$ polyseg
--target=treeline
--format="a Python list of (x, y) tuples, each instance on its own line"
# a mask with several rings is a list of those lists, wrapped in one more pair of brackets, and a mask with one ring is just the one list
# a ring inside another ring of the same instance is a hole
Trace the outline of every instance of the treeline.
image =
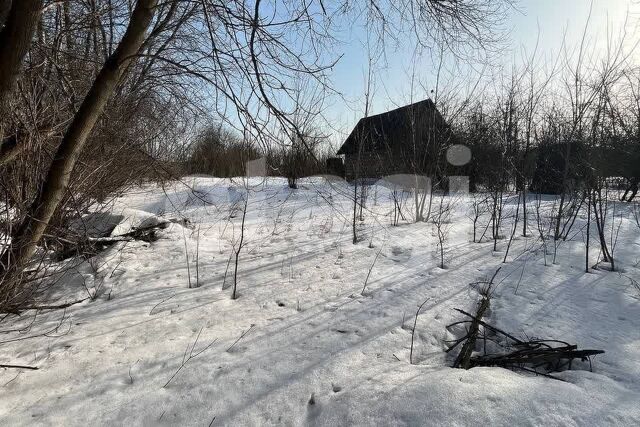
[(474, 155), (470, 164), (462, 168), (453, 168), (450, 172), (470, 176), (471, 189), (491, 187), (495, 184), (545, 194), (560, 194), (567, 191), (584, 190), (603, 185), (607, 179), (627, 189), (624, 200), (632, 200), (636, 193), (640, 176), (640, 124), (634, 111), (628, 106), (610, 99), (603, 105), (594, 104), (577, 123), (555, 108), (529, 125), (516, 110), (508, 110), (505, 115), (488, 114), (480, 106), (466, 118), (455, 123), (455, 131), (450, 141), (468, 146)]
[[(473, 159), (469, 164), (458, 168), (447, 166), (449, 175), (469, 175), (472, 190), (480, 190), (489, 204), (494, 242), (498, 239), (503, 206), (507, 197), (517, 196), (513, 235), (519, 223), (524, 237), (530, 234), (528, 216), (533, 208), (538, 223), (535, 232), (544, 243), (548, 238), (554, 245), (571, 237), (578, 214), (587, 218), (587, 223), (583, 231), (586, 235), (585, 272), (590, 270), (589, 242), (593, 237), (598, 241), (602, 261), (612, 270), (616, 268), (613, 254), (620, 220), (616, 215), (615, 200), (632, 201), (636, 195), (640, 178), (640, 70), (632, 61), (633, 53), (622, 49), (625, 44), (623, 39), (618, 44), (610, 43), (605, 56), (589, 62), (583, 45), (573, 56), (563, 58), (562, 67), (553, 67), (546, 72), (529, 61), (521, 70), (499, 80), (505, 82), (492, 90), (494, 94), (472, 103), (467, 102), (451, 122), (453, 131), (449, 143), (461, 143), (471, 148)], [(547, 224), (540, 212), (541, 193), (556, 195)], [(535, 202), (531, 203), (530, 191), (534, 193)], [(594, 224), (595, 237), (589, 233)]]
[(442, 169), (449, 174), (470, 176), (471, 188), (498, 188), (560, 195), (575, 192), (599, 191), (615, 181), (627, 190), (622, 199), (630, 201), (636, 194), (640, 177), (640, 70), (627, 60), (610, 60), (589, 69), (577, 58), (577, 66), (555, 71), (547, 77), (539, 70), (532, 70), (532, 65), (527, 65), (521, 74), (516, 73), (504, 79), (507, 83), (494, 89), (495, 97), (484, 96), (473, 103), (463, 102), (464, 106), (451, 121), (451, 133), (442, 151), (452, 144), (463, 144), (471, 149), (472, 159), (469, 164), (458, 168), (443, 163)]
[(332, 154), (332, 148), (328, 142), (326, 136), (317, 131), (304, 133), (304, 143), (294, 135), (280, 134), (280, 138), (272, 144), (264, 146), (253, 140), (243, 137), (224, 125), (218, 124), (207, 126), (198, 134), (190, 145), (187, 157), (182, 165), (182, 172), (186, 174), (204, 174), (219, 177), (234, 177), (246, 175), (246, 162), (264, 157), (266, 161), (267, 169), (265, 173), (269, 176), (279, 176), (286, 177), (291, 188), (297, 188), (297, 179), (312, 175), (328, 173), (326, 166), (327, 160)]

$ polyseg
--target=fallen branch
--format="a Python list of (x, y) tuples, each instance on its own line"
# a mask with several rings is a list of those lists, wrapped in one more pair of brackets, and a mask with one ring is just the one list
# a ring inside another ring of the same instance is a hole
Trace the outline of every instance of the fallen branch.
[(37, 305), (25, 306), (21, 307), (21, 310), (48, 310), (63, 309), (82, 302), (88, 299), (88, 297), (82, 299), (69, 302), (57, 305)]
[(243, 331), (236, 341), (232, 342), (234, 343), (226, 349), (226, 352), (230, 352), (231, 349), (241, 340), (252, 330), (255, 325), (256, 324), (251, 324), (249, 329), (248, 329), (245, 331)]
[(33, 366), (20, 365), (0, 364), (0, 368), (20, 369), (37, 370), (40, 368)]
[(190, 360), (196, 357), (201, 354), (215, 344), (217, 340), (217, 338), (200, 350), (195, 353), (194, 354), (194, 350), (197, 344), (202, 331), (205, 327), (202, 327), (199, 332), (189, 351), (189, 345), (185, 350), (181, 364), (178, 368), (174, 373), (162, 387), (162, 388), (166, 388), (169, 384), (176, 376), (186, 365)]

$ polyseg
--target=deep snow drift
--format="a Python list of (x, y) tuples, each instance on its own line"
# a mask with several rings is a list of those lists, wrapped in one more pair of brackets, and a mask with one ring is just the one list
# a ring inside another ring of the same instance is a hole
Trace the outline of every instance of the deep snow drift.
[[(619, 271), (584, 270), (584, 218), (578, 217), (569, 240), (558, 245), (555, 265), (551, 242), (546, 267), (531, 200), (529, 216), (531, 237), (515, 237), (506, 264), (502, 263), (508, 239), (499, 240), (496, 253), (492, 242), (472, 243), (468, 198), (456, 197), (446, 245), (446, 269), (440, 269), (433, 223), (412, 223), (412, 197), (405, 201), (404, 220), (392, 227), (393, 205), (389, 190), (381, 186), (370, 188), (363, 221), (358, 221), (359, 244), (351, 244), (352, 187), (318, 178), (302, 181), (299, 190), (289, 190), (284, 179), (251, 180), (243, 244), (238, 265), (238, 299), (230, 300), (234, 267), (233, 248), (239, 244), (245, 193), (241, 180), (190, 177), (165, 189), (154, 186), (134, 189), (116, 202), (111, 217), (114, 237), (137, 227), (167, 221), (156, 242), (118, 242), (92, 259), (69, 270), (48, 295), (60, 302), (96, 296), (63, 310), (32, 311), (2, 322), (0, 338), (0, 363), (38, 365), (39, 371), (0, 370), (0, 424), (5, 425), (492, 425), (640, 425), (640, 292), (632, 280), (640, 281), (640, 234), (627, 205), (620, 204), (615, 217), (620, 229), (615, 250)], [(452, 369), (444, 341), (455, 337), (445, 326), (461, 318), (452, 308), (472, 310), (480, 296), (470, 283), (490, 276), (501, 265), (488, 319), (495, 325), (520, 336), (558, 339), (607, 352), (593, 359), (593, 373), (587, 363), (576, 363), (573, 370), (554, 374), (563, 381), (498, 368)], [(511, 234), (515, 197), (507, 201), (502, 235)], [(415, 311), (426, 300), (417, 321), (413, 363), (408, 362)], [(598, 254), (595, 238), (591, 248), (594, 265)], [(549, 210), (551, 197), (542, 205)]]

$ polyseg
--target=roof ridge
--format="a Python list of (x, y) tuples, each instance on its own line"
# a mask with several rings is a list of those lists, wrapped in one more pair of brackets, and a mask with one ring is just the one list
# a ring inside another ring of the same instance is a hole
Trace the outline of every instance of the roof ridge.
[(388, 114), (414, 106), (424, 103), (428, 103), (434, 106), (436, 105), (432, 101), (430, 97), (426, 98), (426, 99), (409, 104), (395, 108), (395, 109), (390, 110), (376, 114), (364, 117), (363, 117), (358, 121), (365, 119), (375, 118), (375, 117)]

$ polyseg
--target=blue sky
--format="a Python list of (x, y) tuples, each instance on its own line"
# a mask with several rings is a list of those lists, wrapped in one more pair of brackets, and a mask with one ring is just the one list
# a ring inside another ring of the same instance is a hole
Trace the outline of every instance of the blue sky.
[[(578, 45), (589, 16), (591, 0), (521, 0), (516, 10), (512, 10), (505, 24), (509, 46), (502, 54), (491, 62), (494, 72), (502, 67), (509, 68), (523, 57), (523, 52), (532, 53), (538, 40), (538, 52), (542, 57), (555, 58), (563, 44), (563, 35), (570, 52)], [(391, 47), (387, 50), (387, 63), (382, 61), (376, 65), (374, 94), (371, 114), (377, 114), (398, 105), (407, 104), (411, 99), (411, 82), (412, 68), (416, 70), (415, 76), (423, 83), (424, 89), (414, 89), (414, 101), (428, 96), (431, 89), (435, 88), (435, 70), (437, 63), (428, 52), (415, 61), (412, 42)], [(346, 101), (337, 99), (326, 109), (326, 114), (338, 132), (348, 132), (362, 115), (363, 109), (362, 96), (366, 82), (367, 56), (363, 47), (366, 40), (366, 33), (362, 27), (354, 27), (341, 36), (345, 43), (338, 48), (338, 52), (345, 54), (331, 74), (334, 87), (346, 96)], [(639, 33), (634, 31), (640, 24), (640, 3), (636, 0), (593, 0), (588, 30), (588, 39), (593, 53), (601, 53), (605, 50), (607, 34), (619, 34), (623, 27), (627, 16), (627, 39), (636, 41)], [(475, 71), (466, 67), (454, 70), (453, 61), (445, 60), (448, 69), (440, 80), (446, 80), (451, 85), (464, 85), (476, 79)]]

